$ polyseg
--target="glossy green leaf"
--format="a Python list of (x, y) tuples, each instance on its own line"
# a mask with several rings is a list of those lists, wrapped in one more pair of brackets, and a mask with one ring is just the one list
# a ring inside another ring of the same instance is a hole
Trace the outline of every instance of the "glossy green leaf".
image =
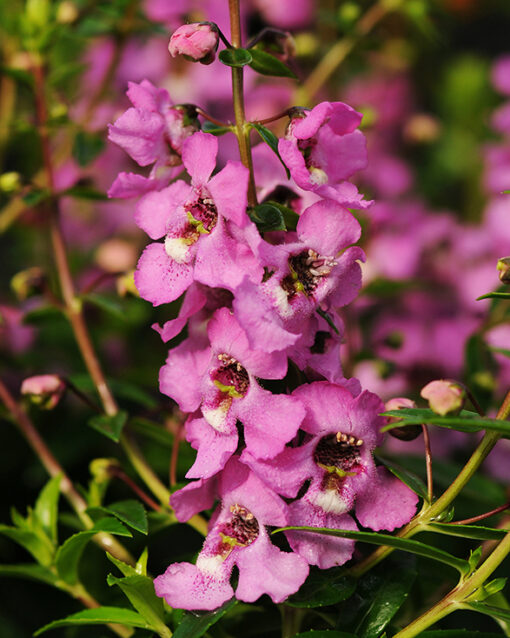
[(24, 564), (0, 565), (0, 577), (17, 577), (42, 582), (51, 585), (55, 585), (57, 578), (51, 570), (38, 564), (32, 563)]
[(122, 431), (127, 421), (128, 416), (126, 412), (121, 411), (112, 416), (104, 415), (97, 415), (88, 420), (88, 425), (110, 439), (116, 442), (119, 442)]
[(60, 486), (62, 478), (61, 474), (54, 477), (47, 483), (38, 496), (34, 509), (35, 518), (41, 526), (43, 530), (53, 544), (57, 544), (57, 529), (58, 507), (58, 502), (60, 494)]
[(55, 563), (59, 576), (67, 583), (72, 585), (76, 583), (78, 579), (78, 566), (83, 552), (87, 544), (97, 532), (107, 532), (113, 534), (128, 537), (133, 536), (126, 527), (115, 518), (105, 518), (96, 522), (92, 529), (79, 532), (69, 537), (57, 551)]
[(98, 135), (89, 133), (80, 130), (76, 135), (73, 146), (72, 153), (73, 157), (81, 167), (86, 166), (92, 162), (102, 151), (105, 147), (105, 143), (102, 137)]
[(173, 634), (173, 638), (199, 638), (204, 635), (209, 628), (213, 625), (233, 607), (237, 602), (236, 598), (232, 598), (215, 611), (202, 613), (194, 613), (186, 612)]
[(406, 425), (426, 424), (466, 432), (477, 432), (483, 430), (499, 432), (510, 437), (510, 422), (502, 420), (481, 417), (475, 413), (464, 410), (457, 416), (446, 416), (442, 417), (427, 409), (408, 408), (404, 408), (399, 410), (393, 410), (382, 413), (383, 416), (388, 416), (398, 418), (398, 422), (389, 424), (383, 427), (381, 431), (387, 431), (396, 427), (402, 427)]
[(428, 502), (427, 488), (425, 484), (419, 476), (384, 458), (377, 457), (390, 471), (393, 474), (409, 487), (414, 492), (423, 499)]
[(281, 213), (287, 230), (292, 231), (296, 230), (299, 219), (299, 215), (292, 209), (278, 202), (272, 200), (268, 200), (263, 203), (272, 205), (276, 207)]
[(147, 514), (142, 504), (138, 501), (133, 499), (122, 501), (120, 501), (110, 505), (96, 508), (91, 508), (92, 511), (101, 511), (114, 516), (127, 525), (139, 532), (147, 535), (148, 529)]
[(427, 525), (428, 530), (437, 532), (442, 534), (479, 540), (498, 540), (505, 536), (508, 530), (502, 529), (495, 529), (481, 526), (471, 525), (462, 525), (432, 522)]
[(256, 206), (250, 210), (249, 215), (250, 219), (255, 223), (260, 232), (265, 232), (286, 230), (286, 228), (283, 216), (278, 208), (271, 204), (263, 203)]
[(467, 561), (456, 557), (442, 550), (411, 539), (407, 539), (374, 532), (368, 532), (299, 526), (290, 526), (275, 530), (272, 534), (288, 530), (293, 530), (316, 533), (345, 538), (382, 546), (387, 546), (431, 559), (451, 566), (458, 570), (463, 575), (469, 571), (469, 565)]
[(354, 593), (356, 586), (356, 580), (352, 577), (346, 574), (344, 568), (334, 568), (326, 570), (320, 570), (317, 568), (311, 568), (309, 576), (300, 588), (297, 593), (291, 596), (285, 603), (291, 606), (302, 608), (310, 608), (319, 607), (336, 604), (341, 601), (348, 599)]
[(81, 296), (82, 300), (95, 306), (115, 318), (126, 322), (126, 316), (125, 311), (122, 306), (117, 300), (109, 296), (95, 293), (89, 293)]
[(107, 552), (106, 555), (109, 560), (119, 569), (124, 576), (136, 575), (140, 572), (137, 572), (136, 568), (118, 559), (112, 555)]
[(201, 126), (202, 131), (206, 132), (216, 136), (220, 136), (226, 133), (233, 131), (232, 127), (228, 126), (220, 126), (216, 125), (212, 122), (208, 121), (204, 121)]
[(505, 299), (509, 300), (510, 298), (510, 293), (506, 292), (499, 292), (495, 291), (483, 295), (477, 298), (476, 300), (490, 299)]
[(252, 53), (246, 49), (240, 48), (228, 48), (221, 51), (218, 56), (219, 60), (224, 64), (228, 66), (233, 67), (239, 68), (251, 63), (252, 59)]
[(261, 124), (255, 123), (251, 123), (252, 128), (256, 130), (264, 142), (271, 148), (278, 158), (284, 168), (286, 173), (287, 179), (290, 179), (290, 172), (288, 168), (281, 157), (278, 148), (278, 139), (276, 135), (269, 129)]
[(255, 48), (251, 48), (250, 52), (252, 56), (252, 60), (249, 64), (252, 69), (263, 75), (281, 77), (296, 78), (296, 76), (292, 70), (280, 60), (276, 57), (264, 51)]
[(506, 621), (510, 621), (510, 609), (506, 609), (498, 607), (481, 602), (470, 602), (464, 604), (463, 608), (472, 610), (488, 615), (488, 616)]
[(48, 567), (53, 561), (54, 550), (50, 541), (46, 537), (35, 532), (29, 529), (22, 529), (5, 525), (0, 525), (0, 534), (9, 538), (23, 547), (41, 564)]
[(105, 607), (90, 609), (86, 609), (59, 620), (54, 621), (46, 625), (35, 632), (33, 636), (37, 636), (51, 629), (67, 626), (88, 625), (92, 625), (113, 623), (122, 624), (128, 626), (147, 629), (151, 628), (141, 615), (132, 610), (118, 607)]
[(381, 575), (375, 582), (371, 583), (369, 596), (367, 596), (369, 603), (356, 627), (356, 637), (361, 638), (378, 638), (388, 625), (407, 598), (417, 576), (417, 571), (406, 562), (400, 563), (394, 561), (390, 568), (381, 570)]
[(107, 582), (109, 586), (118, 585), (133, 606), (145, 620), (150, 628), (157, 632), (163, 638), (169, 638), (172, 634), (165, 624), (163, 599), (156, 596), (154, 588), (153, 580), (147, 576), (139, 574), (118, 578), (110, 574), (107, 578)]

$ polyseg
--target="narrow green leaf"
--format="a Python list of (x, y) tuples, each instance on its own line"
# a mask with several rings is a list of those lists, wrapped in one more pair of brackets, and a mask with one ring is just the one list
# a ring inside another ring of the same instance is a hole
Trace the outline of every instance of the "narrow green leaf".
[(35, 206), (45, 200), (49, 198), (51, 194), (48, 189), (38, 189), (34, 188), (22, 196), (23, 201), (30, 207)]
[(463, 604), (463, 608), (468, 609), (482, 613), (487, 615), (491, 617), (506, 621), (510, 621), (510, 609), (505, 609), (484, 603), (480, 602), (471, 602)]
[(297, 634), (296, 634), (294, 638), (358, 638), (353, 634), (335, 630), (311, 630)]
[(174, 440), (174, 436), (160, 424), (141, 417), (133, 417), (130, 422), (130, 427), (132, 431), (145, 435), (158, 443), (170, 448), (172, 447)]
[(53, 544), (57, 544), (57, 531), (58, 503), (60, 492), (60, 486), (62, 478), (61, 473), (52, 478), (45, 486), (40, 493), (35, 504), (34, 513), (36, 519), (39, 523), (46, 534)]
[(170, 638), (172, 634), (164, 622), (164, 612), (163, 599), (157, 597), (154, 590), (153, 580), (147, 576), (139, 574), (118, 578), (110, 574), (107, 578), (107, 583), (111, 586), (116, 585), (120, 587), (133, 606), (146, 621), (149, 627), (157, 633), (163, 638)]
[(148, 549), (149, 548), (145, 547), (136, 564), (135, 568), (137, 573), (146, 576), (147, 574)]
[(371, 587), (368, 606), (356, 629), (356, 637), (361, 638), (378, 638), (388, 625), (407, 598), (417, 576), (417, 571), (406, 563), (401, 564), (394, 562), (391, 569), (385, 569), (382, 576), (376, 582), (375, 586)]
[(280, 77), (286, 77), (296, 79), (296, 76), (292, 70), (276, 57), (264, 51), (255, 48), (251, 48), (250, 52), (252, 56), (252, 60), (249, 64), (252, 69), (261, 74), (264, 75)]
[(425, 423), (427, 424), (465, 432), (477, 432), (483, 430), (499, 432), (510, 437), (510, 422), (502, 420), (480, 417), (475, 413), (464, 410), (458, 415), (454, 416), (446, 416), (442, 417), (427, 409), (404, 408), (397, 410), (393, 410), (382, 413), (383, 416), (397, 417), (400, 421), (382, 427), (382, 431), (387, 431), (396, 427), (400, 427)]
[(107, 552), (106, 555), (109, 560), (119, 569), (124, 576), (138, 575), (138, 573), (135, 567), (123, 562)]
[(113, 416), (101, 415), (95, 416), (88, 420), (88, 425), (102, 434), (114, 441), (119, 442), (122, 430), (126, 423), (128, 416), (126, 412), (121, 411)]
[(151, 628), (141, 615), (132, 610), (118, 607), (104, 607), (91, 609), (86, 609), (59, 620), (54, 621), (46, 625), (35, 632), (33, 636), (37, 636), (51, 629), (65, 626), (88, 625), (92, 625), (114, 623), (122, 624), (128, 626), (146, 629)]
[(81, 131), (79, 131), (76, 135), (73, 146), (72, 153), (73, 157), (81, 167), (85, 166), (92, 162), (101, 152), (105, 148), (105, 143), (101, 136)]
[(57, 578), (51, 570), (38, 564), (32, 563), (24, 564), (0, 565), (0, 577), (16, 577), (38, 581), (51, 585), (55, 585)]
[(420, 638), (501, 638), (501, 634), (495, 633), (472, 631), (460, 629), (454, 629), (452, 630), (431, 630), (420, 633)]
[(283, 216), (278, 208), (271, 204), (263, 203), (256, 206), (250, 210), (249, 215), (250, 219), (255, 223), (260, 232), (265, 232), (287, 230), (283, 218)]
[(209, 121), (204, 121), (201, 126), (202, 131), (209, 133), (216, 136), (220, 136), (226, 133), (233, 131), (232, 127), (228, 126), (224, 126), (224, 127), (216, 125)]
[(352, 577), (346, 574), (344, 568), (334, 568), (326, 570), (320, 570), (316, 568), (312, 568), (308, 577), (297, 593), (291, 596), (286, 602), (287, 605), (300, 608), (313, 608), (336, 604), (347, 599), (354, 593), (356, 586), (356, 580)]
[(494, 291), (496, 292), (492, 292), (482, 295), (475, 300), (492, 299), (490, 298), (501, 299), (510, 299), (510, 293), (506, 292), (500, 292)]
[(496, 347), (489, 346), (489, 349), (493, 352), (499, 354), (501, 354), (507, 357), (510, 357), (510, 349), (508, 349)]
[(53, 548), (49, 540), (33, 531), (28, 529), (22, 529), (5, 525), (0, 525), (0, 534), (9, 538), (23, 547), (41, 564), (48, 567), (52, 562), (53, 558)]
[(437, 532), (442, 534), (479, 540), (499, 540), (510, 530), (502, 529), (495, 529), (481, 526), (469, 525), (462, 525), (442, 523), (436, 523), (434, 522), (427, 525), (428, 530)]
[(126, 316), (125, 311), (118, 301), (108, 296), (95, 293), (89, 293), (81, 296), (82, 300), (95, 306), (112, 316), (123, 321), (126, 321)]
[(428, 558), (451, 566), (458, 570), (463, 575), (469, 571), (469, 565), (467, 561), (456, 557), (442, 550), (411, 539), (407, 539), (379, 533), (332, 529), (301, 526), (291, 526), (277, 529), (272, 532), (272, 534), (288, 530), (292, 530), (316, 533), (351, 539), (377, 545), (388, 546)]
[(237, 602), (236, 598), (232, 598), (221, 606), (221, 607), (213, 612), (208, 612), (199, 614), (186, 612), (182, 620), (177, 627), (173, 634), (173, 638), (199, 638), (205, 634), (207, 630), (231, 609)]
[(287, 179), (290, 179), (290, 172), (288, 168), (281, 157), (278, 148), (278, 139), (274, 133), (269, 129), (261, 124), (255, 123), (251, 123), (252, 128), (253, 128), (257, 131), (264, 142), (271, 148), (278, 158), (284, 168), (286, 173)]
[(86, 545), (97, 532), (106, 532), (120, 536), (131, 537), (132, 535), (126, 527), (115, 518), (105, 518), (96, 522), (92, 529), (79, 532), (68, 538), (57, 551), (55, 563), (59, 576), (67, 583), (72, 585), (76, 583), (78, 579), (78, 568), (81, 557)]
[(148, 530), (147, 515), (144, 507), (139, 501), (132, 499), (120, 501), (110, 505), (94, 509), (101, 509), (105, 512), (114, 516), (127, 525), (144, 534), (147, 534)]
[(414, 492), (423, 499), (428, 502), (427, 487), (420, 477), (413, 473), (390, 461), (385, 458), (377, 457), (392, 473), (404, 483)]
[(72, 197), (78, 199), (82, 199), (96, 201), (108, 201), (108, 197), (106, 193), (97, 190), (91, 187), (85, 186), (75, 186), (65, 190), (60, 193), (63, 196), (67, 196)]
[(316, 312), (324, 319), (333, 330), (336, 334), (340, 334), (339, 330), (335, 324), (333, 319), (329, 313), (325, 311), (320, 308), (317, 308)]
[(239, 68), (251, 63), (252, 59), (252, 53), (246, 49), (240, 48), (228, 48), (221, 51), (218, 56), (220, 61), (227, 66)]

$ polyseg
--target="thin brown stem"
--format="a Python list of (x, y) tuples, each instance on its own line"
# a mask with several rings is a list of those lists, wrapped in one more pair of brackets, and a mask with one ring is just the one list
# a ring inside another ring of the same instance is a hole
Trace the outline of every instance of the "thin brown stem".
[[(25, 438), (51, 477), (61, 475), (60, 490), (79, 517), (85, 527), (89, 529), (93, 526), (93, 522), (86, 512), (87, 506), (86, 502), (76, 489), (63, 468), (47, 446), (27, 414), (16, 402), (4, 383), (0, 379), (0, 398), (13, 418)], [(134, 559), (120, 543), (110, 535), (105, 533), (98, 533), (94, 538), (98, 545), (124, 562), (134, 564)]]
[(86, 405), (94, 411), (98, 413), (102, 414), (102, 410), (99, 405), (94, 402), (84, 393), (79, 390), (68, 378), (64, 377), (60, 377), (62, 381), (69, 390)]
[(104, 283), (105, 283), (112, 279), (116, 278), (125, 274), (125, 271), (120, 271), (116, 272), (103, 272), (94, 277), (90, 283), (83, 287), (80, 294), (85, 295), (91, 292)]
[(485, 513), (466, 519), (451, 522), (450, 525), (465, 525), (477, 522), (485, 519), (496, 514), (503, 512), (510, 508), (510, 502), (505, 503), (505, 504)]
[(170, 469), (170, 484), (173, 488), (177, 483), (177, 467), (179, 451), (183, 425), (181, 423), (177, 423), (174, 432), (174, 437), (171, 454)]
[(136, 484), (122, 469), (116, 466), (112, 466), (109, 470), (109, 473), (123, 481), (147, 506), (157, 512), (161, 511), (161, 506), (157, 503)]
[(220, 127), (228, 128), (230, 126), (229, 124), (215, 118), (209, 114), (200, 107), (195, 107), (196, 112), (207, 120), (211, 122)]
[(262, 125), (276, 121), (284, 117), (288, 117), (291, 110), (291, 108), (289, 108), (275, 115), (265, 119), (260, 120), (256, 120), (251, 123), (255, 124), (259, 124)]
[(433, 499), (433, 483), (432, 460), (431, 447), (429, 431), (427, 426), (423, 423), (422, 427), (425, 450), (426, 473), (427, 479), (427, 490), (428, 502), (431, 503)]

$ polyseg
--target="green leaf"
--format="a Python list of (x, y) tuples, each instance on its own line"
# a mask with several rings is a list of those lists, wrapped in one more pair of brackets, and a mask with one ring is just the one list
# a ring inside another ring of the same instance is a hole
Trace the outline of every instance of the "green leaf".
[(34, 79), (31, 73), (22, 69), (7, 67), (0, 64), (0, 74), (10, 77), (16, 81), (20, 83), (26, 84), (28, 87), (32, 87), (34, 83)]
[(239, 68), (251, 63), (252, 59), (252, 55), (250, 51), (246, 49), (240, 48), (228, 48), (221, 51), (218, 56), (220, 61), (224, 64), (231, 67)]
[(250, 219), (256, 224), (259, 231), (264, 232), (286, 230), (286, 228), (282, 214), (278, 208), (271, 204), (263, 203), (256, 206), (250, 210), (249, 215)]
[(405, 484), (414, 492), (428, 503), (428, 497), (427, 488), (425, 484), (419, 476), (384, 458), (377, 457), (390, 471), (392, 473)]
[(174, 441), (174, 437), (172, 433), (167, 430), (160, 424), (141, 417), (133, 417), (130, 422), (130, 427), (132, 431), (142, 434), (167, 447), (171, 448)]
[(205, 634), (207, 630), (231, 609), (238, 602), (234, 597), (219, 608), (213, 612), (208, 612), (199, 614), (186, 612), (182, 620), (177, 627), (173, 634), (173, 638), (199, 638)]
[(132, 499), (120, 501), (110, 505), (96, 508), (91, 508), (91, 510), (100, 510), (106, 513), (114, 516), (127, 525), (136, 530), (146, 535), (148, 531), (147, 515), (144, 507), (139, 501)]
[(116, 518), (105, 518), (96, 522), (92, 529), (79, 532), (69, 537), (57, 551), (55, 563), (59, 576), (67, 583), (72, 585), (76, 583), (78, 579), (78, 565), (84, 549), (87, 544), (97, 532), (107, 532), (113, 534), (128, 537), (133, 535)]
[(376, 580), (375, 585), (371, 582), (369, 604), (358, 624), (355, 635), (361, 638), (378, 638), (391, 621), (406, 599), (417, 576), (417, 571), (406, 562), (401, 564), (394, 562), (391, 568), (382, 570), (383, 575)]
[(119, 569), (124, 576), (136, 575), (140, 572), (137, 572), (136, 568), (118, 559), (112, 555), (107, 552), (106, 555), (109, 560)]
[(510, 293), (506, 292), (500, 292), (494, 291), (496, 292), (492, 292), (482, 295), (475, 300), (492, 299), (490, 298), (501, 299), (510, 299)]
[(118, 585), (131, 603), (151, 628), (163, 638), (170, 638), (172, 634), (164, 622), (164, 612), (163, 599), (157, 597), (154, 590), (153, 580), (147, 576), (139, 574), (118, 578), (110, 574), (107, 578), (107, 582), (109, 586)]
[(48, 189), (38, 189), (34, 188), (21, 197), (27, 206), (31, 207), (35, 206), (45, 200), (49, 198), (51, 194)]
[(79, 131), (76, 135), (73, 146), (72, 153), (73, 157), (81, 167), (86, 166), (94, 160), (101, 152), (105, 146), (104, 140), (100, 136), (82, 131)]
[(88, 420), (88, 425), (102, 434), (114, 441), (119, 442), (122, 430), (126, 424), (128, 416), (126, 412), (120, 410), (118, 413), (112, 416), (104, 415), (97, 415)]
[(97, 201), (108, 201), (108, 197), (106, 193), (97, 190), (91, 187), (85, 186), (76, 186), (64, 190), (59, 195), (72, 197), (78, 199), (83, 199)]
[(278, 138), (271, 130), (264, 126), (260, 124), (254, 122), (250, 124), (259, 134), (263, 141), (271, 148), (278, 158), (284, 168), (286, 173), (287, 179), (290, 179), (290, 172), (288, 168), (281, 157), (278, 148)]
[(477, 432), (483, 430), (499, 432), (506, 436), (510, 436), (510, 422), (502, 420), (481, 417), (470, 411), (462, 410), (460, 414), (456, 416), (446, 416), (442, 417), (427, 409), (405, 408), (397, 410), (392, 410), (382, 413), (382, 416), (388, 416), (400, 419), (398, 422), (386, 425), (380, 430), (387, 431), (396, 427), (400, 427), (425, 423), (427, 424), (465, 432)]
[(123, 321), (126, 321), (126, 314), (124, 309), (118, 301), (108, 296), (95, 293), (88, 293), (81, 296), (81, 299), (99, 308), (108, 314)]
[(261, 74), (270, 76), (296, 78), (296, 76), (292, 70), (276, 57), (264, 51), (255, 48), (251, 48), (250, 52), (252, 56), (252, 60), (249, 64), (252, 69)]
[(510, 349), (501, 348), (497, 347), (489, 346), (489, 348), (492, 352), (496, 353), (501, 354), (507, 357), (510, 357)]
[(325, 311), (320, 308), (317, 308), (316, 312), (323, 318), (334, 331), (336, 334), (340, 334), (339, 330), (335, 324), (333, 319), (329, 313)]
[(220, 126), (216, 125), (212, 122), (208, 121), (204, 121), (201, 126), (202, 131), (209, 133), (213, 135), (220, 136), (228, 132), (232, 132), (233, 128), (230, 126)]
[(55, 546), (57, 543), (57, 531), (58, 503), (60, 492), (60, 487), (62, 475), (58, 474), (47, 483), (40, 493), (35, 504), (34, 513), (36, 519), (49, 539), (50, 539)]
[(302, 633), (296, 634), (293, 638), (358, 638), (353, 634), (335, 630), (311, 630)]
[(67, 626), (86, 625), (92, 625), (114, 623), (146, 629), (151, 628), (141, 615), (130, 609), (115, 607), (105, 607), (90, 609), (86, 609), (59, 620), (54, 621), (44, 626), (35, 632), (33, 636), (37, 636), (51, 629)]
[[(153, 396), (139, 386), (125, 380), (113, 379), (108, 379), (108, 383), (114, 394), (117, 396), (132, 402), (137, 403), (151, 410), (159, 405)], [(96, 389), (91, 377), (87, 374), (74, 374), (70, 376), (71, 382), (79, 388), (83, 393), (92, 392)]]
[(469, 565), (467, 561), (456, 557), (442, 550), (411, 539), (407, 539), (379, 533), (344, 530), (325, 528), (321, 528), (302, 526), (289, 526), (274, 530), (272, 534), (288, 530), (292, 530), (316, 533), (356, 540), (372, 544), (392, 547), (398, 549), (443, 563), (455, 568), (463, 575), (469, 571)]
[(23, 324), (36, 325), (45, 322), (52, 322), (58, 319), (63, 319), (63, 312), (58, 308), (54, 306), (45, 305), (38, 308), (36, 308), (26, 313), (23, 317)]
[(334, 568), (326, 570), (320, 570), (316, 568), (312, 568), (308, 577), (297, 593), (291, 596), (286, 602), (287, 605), (300, 608), (313, 608), (336, 604), (347, 599), (354, 593), (356, 586), (356, 580), (347, 574), (343, 568)]
[(0, 576), (11, 577), (18, 577), (38, 581), (51, 585), (55, 585), (57, 578), (51, 570), (38, 564), (30, 563), (27, 564), (0, 565)]
[(45, 566), (51, 565), (53, 558), (54, 550), (50, 542), (47, 538), (40, 535), (35, 531), (27, 529), (22, 529), (5, 525), (0, 525), (0, 534), (9, 538), (23, 547), (41, 564)]
[(481, 526), (469, 525), (463, 525), (440, 523), (433, 522), (427, 525), (427, 529), (430, 531), (434, 531), (442, 534), (479, 540), (498, 540), (505, 536), (505, 534), (510, 530), (502, 529), (495, 529)]
[(420, 638), (501, 638), (501, 634), (484, 632), (472, 631), (457, 629), (451, 630), (433, 630), (420, 633)]
[(484, 603), (480, 602), (470, 602), (464, 604), (462, 608), (473, 610), (504, 621), (510, 621), (510, 609), (505, 609)]

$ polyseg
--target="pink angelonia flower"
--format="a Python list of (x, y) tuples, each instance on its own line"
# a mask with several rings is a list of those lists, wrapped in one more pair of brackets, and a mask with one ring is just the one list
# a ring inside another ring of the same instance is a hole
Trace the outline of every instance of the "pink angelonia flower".
[(139, 84), (130, 82), (127, 94), (133, 106), (117, 119), (114, 124), (109, 125), (109, 139), (126, 151), (131, 158), (141, 166), (154, 165), (149, 178), (131, 173), (121, 173), (114, 182), (109, 192), (109, 197), (131, 197), (133, 192), (137, 195), (162, 186), (161, 179), (166, 184), (176, 171), (174, 167), (181, 164), (182, 147), (184, 140), (198, 130), (198, 122), (194, 113), (185, 107), (174, 107), (166, 90), (157, 88), (146, 79)]
[(145, 250), (140, 258), (135, 276), (135, 282), (141, 296), (156, 305), (176, 300), (195, 280), (207, 285), (234, 290), (246, 275), (256, 278), (262, 277), (262, 269), (248, 245), (259, 238), (255, 225), (249, 219), (246, 212), (247, 200), (248, 170), (239, 162), (228, 162), (222, 170), (211, 178), (216, 161), (219, 141), (214, 136), (200, 132), (187, 139), (183, 145), (182, 157), (184, 165), (192, 177), (191, 187), (181, 181), (177, 181), (161, 191), (148, 193), (138, 204), (135, 221), (153, 239), (165, 238), (164, 243), (152, 243)]
[(360, 226), (353, 216), (344, 208), (332, 200), (321, 200), (305, 210), (299, 219), (296, 232), (298, 241), (274, 246), (264, 242), (259, 243), (259, 252), (265, 273), (261, 283), (255, 284), (246, 277), (234, 293), (233, 307), (236, 315), (247, 333), (251, 344), (268, 352), (283, 350), (295, 345), (302, 336), (308, 334), (309, 320), (319, 307), (324, 310), (340, 307), (351, 302), (358, 293), (361, 285), (361, 270), (357, 261), (365, 257), (360, 247), (351, 246), (360, 236)]
[(166, 363), (160, 371), (160, 390), (175, 400), (183, 411), (190, 412), (201, 411), (188, 420), (186, 430), (187, 438), (198, 451), (196, 462), (187, 474), (188, 478), (208, 477), (219, 471), (237, 447), (239, 437), (237, 422), (243, 424), (244, 442), (255, 458), (270, 458), (282, 451), (286, 443), (296, 435), (305, 410), (298, 399), (282, 394), (273, 394), (259, 385), (256, 378), (269, 379), (283, 379), (287, 370), (287, 359), (282, 352), (267, 353), (250, 348), (247, 337), (234, 316), (227, 308), (221, 308), (214, 315), (207, 327), (210, 346), (199, 350), (189, 339), (170, 352)]
[[(418, 498), (409, 488), (381, 467), (376, 467), (372, 455), (374, 448), (382, 442), (380, 430), (386, 421), (378, 415), (384, 411), (384, 405), (376, 395), (365, 391), (355, 397), (344, 387), (326, 382), (317, 382), (298, 387), (293, 394), (306, 406), (306, 415), (300, 427), (312, 437), (303, 445), (296, 448), (289, 447), (272, 460), (255, 460), (246, 449), (241, 458), (278, 493), (288, 498), (295, 498), (305, 481), (310, 480), (310, 484), (304, 496), (289, 505), (290, 525), (301, 525), (342, 529), (356, 529), (356, 524), (348, 513), (353, 508), (361, 525), (376, 530), (392, 530), (408, 522), (414, 514)], [(286, 535), (292, 548), (310, 563), (325, 568), (345, 563), (352, 555), (354, 543), (349, 540), (322, 536), (304, 532), (288, 531)]]
[[(221, 506), (214, 516), (214, 520), (195, 565), (188, 563), (172, 563), (164, 573), (154, 580), (156, 594), (165, 599), (168, 604), (175, 608), (194, 610), (209, 610), (217, 608), (235, 594), (229, 580), (233, 567), (237, 565), (239, 576), (235, 597), (245, 602), (253, 602), (264, 594), (268, 594), (275, 603), (279, 603), (297, 591), (308, 575), (308, 564), (297, 554), (282, 551), (271, 543), (265, 526), (284, 526), (287, 522), (287, 508), (284, 502), (251, 471), (234, 457), (228, 464), (220, 476), (209, 481), (199, 481), (198, 494), (205, 494), (209, 488), (205, 483), (217, 482)], [(180, 521), (187, 519), (181, 517), (184, 508), (188, 517), (193, 508), (183, 507), (184, 500), (177, 491), (170, 500)], [(196, 496), (197, 490), (193, 490), (192, 497)]]
[(322, 102), (310, 111), (300, 110), (297, 116), (291, 118), (285, 138), (279, 140), (278, 149), (296, 184), (305, 190), (311, 190), (323, 197), (334, 199), (340, 203), (359, 208), (365, 208), (371, 204), (362, 200), (354, 185), (343, 181), (367, 166), (366, 140), (363, 134), (357, 130), (363, 115), (342, 102)]
[(510, 55), (507, 54), (499, 58), (492, 67), (491, 76), (492, 83), (496, 90), (505, 95), (510, 95)]
[(179, 55), (185, 56), (188, 60), (205, 64), (209, 64), (214, 61), (219, 39), (218, 29), (214, 23), (207, 22), (182, 25), (174, 31), (169, 42), (168, 49), (172, 57)]

